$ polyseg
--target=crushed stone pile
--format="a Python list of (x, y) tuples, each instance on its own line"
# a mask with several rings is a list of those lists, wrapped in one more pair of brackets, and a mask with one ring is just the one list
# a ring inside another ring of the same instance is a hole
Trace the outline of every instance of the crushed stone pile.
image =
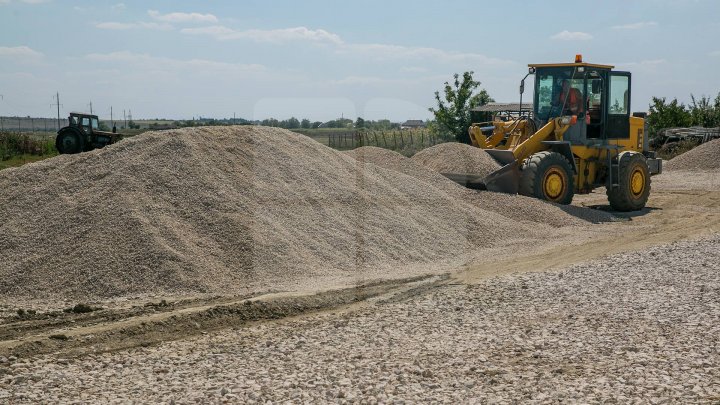
[(720, 170), (720, 138), (712, 141), (702, 144), (694, 148), (689, 151), (679, 155), (669, 161), (665, 162), (664, 169), (675, 171), (692, 171), (696, 170), (701, 171), (716, 171)]
[(508, 235), (534, 232), (529, 227), (451, 196), (435, 187), (419, 187), (415, 178), (377, 166), (361, 164), (354, 159), (303, 136), (285, 130), (257, 127), (225, 127), (159, 131), (134, 137), (107, 148), (77, 155), (64, 155), (38, 163), (0, 172), (0, 294), (15, 296), (113, 297), (134, 294), (232, 293), (261, 288), (271, 289), (310, 279), (330, 279), (336, 276), (363, 277), (363, 268), (384, 269), (388, 275), (398, 266), (452, 260), (476, 248), (476, 239), (500, 244)]
[(152, 132), (133, 137), (103, 149), (76, 155), (66, 155), (0, 172), (0, 294), (7, 297), (86, 299), (151, 295), (230, 294), (299, 288), (327, 288), (339, 283), (366, 282), (373, 279), (407, 276), (420, 265), (445, 267), (456, 264), (480, 249), (502, 246), (511, 238), (547, 235), (552, 226), (574, 225), (589, 219), (567, 214), (559, 207), (523, 197), (475, 193), (475, 197), (442, 176), (413, 173), (411, 162), (390, 157), (386, 166), (362, 162), (301, 135), (280, 129), (259, 127), (210, 127)]
[(493, 172), (501, 167), (491, 156), (481, 149), (462, 143), (451, 142), (439, 144), (421, 151), (414, 155), (412, 158), (417, 163), (441, 173), (461, 173), (476, 174), (485, 176)]

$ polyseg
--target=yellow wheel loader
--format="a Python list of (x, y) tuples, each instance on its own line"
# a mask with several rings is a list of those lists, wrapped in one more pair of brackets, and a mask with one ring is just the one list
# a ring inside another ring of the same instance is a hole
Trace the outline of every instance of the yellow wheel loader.
[(526, 195), (561, 204), (570, 204), (574, 194), (588, 193), (599, 187), (606, 187), (610, 207), (618, 211), (630, 211), (642, 209), (648, 200), (650, 189), (650, 176), (662, 172), (662, 163), (649, 148), (645, 122), (643, 113), (630, 114), (631, 86), (631, 73), (612, 70), (614, 66), (584, 63), (578, 54), (574, 63), (544, 64), (531, 64), (520, 86), (521, 100), (525, 81), (530, 74), (535, 75), (533, 108), (531, 114), (522, 114), (522, 100), (517, 115), (510, 119), (471, 124), (469, 133), (472, 144), (483, 149), (503, 165), (499, 170), (483, 178), (471, 174), (443, 173), (448, 177), (467, 186), (494, 191)]

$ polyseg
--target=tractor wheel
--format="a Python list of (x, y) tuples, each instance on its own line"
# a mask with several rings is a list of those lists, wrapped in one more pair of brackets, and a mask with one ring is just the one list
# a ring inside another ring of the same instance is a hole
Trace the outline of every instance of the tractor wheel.
[(60, 130), (56, 138), (56, 148), (60, 154), (70, 154), (79, 153), (84, 150), (84, 141), (82, 135), (76, 131), (69, 129)]
[(650, 193), (650, 176), (648, 166), (644, 156), (640, 153), (626, 152), (620, 153), (619, 160), (617, 178), (618, 187), (612, 187), (607, 189), (607, 195), (611, 208), (617, 211), (632, 211), (639, 210), (645, 207), (647, 201)]
[(540, 199), (562, 204), (570, 204), (574, 195), (574, 176), (572, 166), (564, 156), (556, 152), (545, 151), (536, 153), (527, 158), (523, 164), (521, 170), (521, 178), (519, 192), (522, 195), (535, 197)]

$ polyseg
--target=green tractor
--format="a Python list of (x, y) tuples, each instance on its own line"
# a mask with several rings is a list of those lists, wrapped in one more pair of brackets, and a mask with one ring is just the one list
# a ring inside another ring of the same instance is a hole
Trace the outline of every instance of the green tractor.
[(68, 118), (69, 125), (60, 129), (56, 138), (56, 147), (59, 153), (64, 154), (72, 154), (104, 147), (105, 146), (116, 142), (122, 139), (122, 135), (117, 133), (114, 126), (112, 132), (102, 131), (99, 130), (99, 121), (97, 115), (72, 112)]

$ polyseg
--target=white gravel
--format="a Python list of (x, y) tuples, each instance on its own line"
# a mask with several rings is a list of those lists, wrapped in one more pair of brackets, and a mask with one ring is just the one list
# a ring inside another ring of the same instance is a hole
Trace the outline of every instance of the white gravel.
[(297, 320), (221, 332), (191, 340), (166, 343), (156, 347), (96, 355), (69, 361), (46, 356), (29, 363), (0, 359), (0, 400), (16, 403), (73, 402), (93, 403), (132, 402), (198, 403), (219, 402), (256, 403), (280, 402), (391, 403), (427, 402), (458, 403), (718, 403), (720, 399), (720, 234), (704, 240), (677, 243), (581, 264), (558, 272), (536, 273), (493, 278), (476, 285), (444, 285), (401, 302), (379, 303), (354, 313), (317, 315)]

